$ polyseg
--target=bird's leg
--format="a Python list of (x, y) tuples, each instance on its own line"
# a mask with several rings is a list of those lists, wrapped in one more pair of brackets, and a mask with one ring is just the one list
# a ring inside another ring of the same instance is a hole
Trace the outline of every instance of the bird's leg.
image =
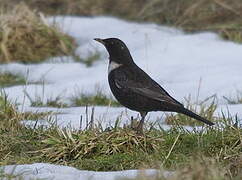
[(143, 133), (143, 127), (145, 119), (145, 117), (147, 114), (147, 112), (140, 112), (141, 118), (141, 119), (137, 128), (137, 132), (142, 133)]

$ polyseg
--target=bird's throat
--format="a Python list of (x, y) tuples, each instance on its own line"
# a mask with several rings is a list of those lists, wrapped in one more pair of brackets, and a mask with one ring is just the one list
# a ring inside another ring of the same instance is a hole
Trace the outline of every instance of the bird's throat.
[(108, 68), (108, 73), (110, 73), (114, 70), (118, 68), (124, 64), (119, 64), (113, 61), (110, 61)]

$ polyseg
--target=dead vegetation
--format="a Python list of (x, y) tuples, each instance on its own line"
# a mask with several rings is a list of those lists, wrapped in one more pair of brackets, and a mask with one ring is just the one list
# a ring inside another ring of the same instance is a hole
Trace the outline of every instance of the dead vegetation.
[(73, 39), (60, 31), (56, 26), (52, 25), (48, 25), (46, 20), (43, 15), (37, 13), (30, 10), (27, 6), (21, 4), (16, 6), (11, 10), (9, 9), (1, 12), (0, 15), (0, 63), (6, 63), (10, 62), (15, 61), (26, 63), (40, 62), (44, 60), (49, 57), (67, 54), (72, 52), (74, 47)]
[[(161, 1), (157, 0), (122, 0), (118, 1), (108, 0), (49, 0), (22, 0), (28, 5), (33, 8), (50, 15), (82, 15), (86, 16), (101, 15), (111, 15), (131, 20), (146, 22), (155, 22), (160, 24), (164, 24), (182, 28), (190, 32), (206, 30), (213, 31), (220, 33), (223, 38), (226, 39), (238, 42), (242, 41), (242, 0), (171, 0), (165, 0)], [(12, 4), (7, 0), (3, 0), (4, 6), (12, 6), (18, 2), (17, 0), (12, 0)]]

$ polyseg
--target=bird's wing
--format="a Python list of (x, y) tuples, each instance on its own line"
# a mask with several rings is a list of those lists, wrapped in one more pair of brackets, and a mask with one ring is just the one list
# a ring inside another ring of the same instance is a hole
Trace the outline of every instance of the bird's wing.
[(117, 88), (121, 88), (124, 90), (131, 91), (140, 95), (145, 96), (154, 100), (157, 100), (162, 102), (171, 103), (171, 104), (183, 106), (183, 105), (170, 96), (166, 91), (157, 84), (148, 84), (141, 82), (139, 82), (132, 80), (119, 76), (121, 78), (116, 78), (115, 80), (115, 84)]

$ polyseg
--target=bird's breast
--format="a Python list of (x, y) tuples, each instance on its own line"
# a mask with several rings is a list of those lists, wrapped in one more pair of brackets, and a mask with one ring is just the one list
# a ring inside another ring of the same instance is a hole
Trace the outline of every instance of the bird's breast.
[(108, 66), (108, 74), (109, 74), (114, 70), (122, 66), (122, 64), (117, 63), (114, 61), (110, 61), (109, 65)]

